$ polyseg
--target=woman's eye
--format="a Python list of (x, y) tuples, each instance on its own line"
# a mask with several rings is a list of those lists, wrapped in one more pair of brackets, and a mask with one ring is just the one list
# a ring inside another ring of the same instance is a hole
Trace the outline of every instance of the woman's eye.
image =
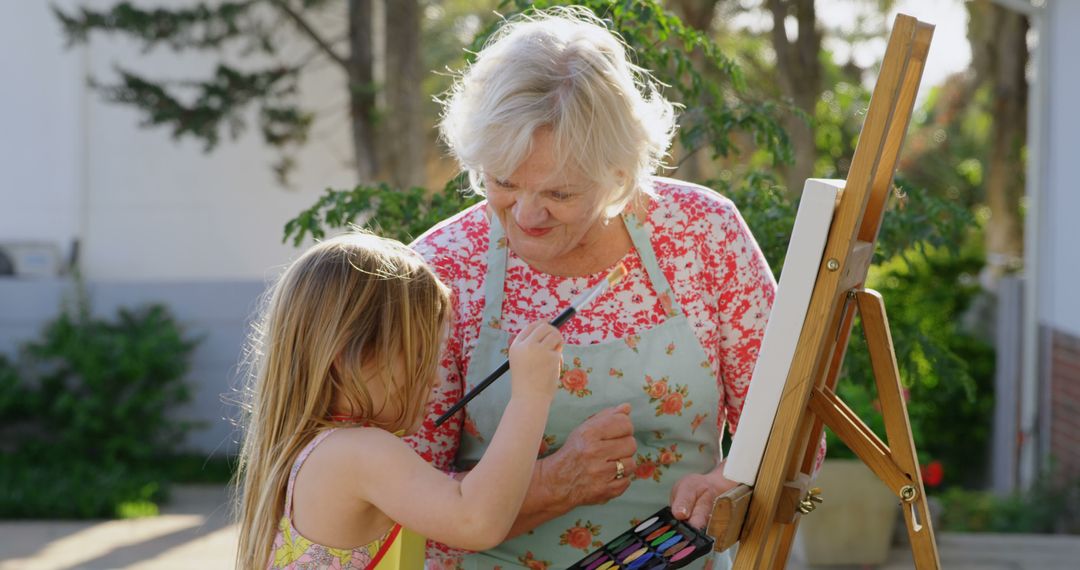
[(495, 185), (500, 188), (505, 189), (511, 189), (515, 187), (508, 181), (501, 180), (495, 179)]
[(551, 192), (550, 195), (551, 198), (557, 201), (564, 201), (570, 199), (572, 196), (572, 194), (560, 192)]

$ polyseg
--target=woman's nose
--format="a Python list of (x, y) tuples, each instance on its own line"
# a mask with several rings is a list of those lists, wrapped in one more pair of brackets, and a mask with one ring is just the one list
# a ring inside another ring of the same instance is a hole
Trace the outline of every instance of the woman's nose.
[(520, 196), (515, 202), (512, 208), (512, 213), (516, 222), (521, 226), (527, 228), (533, 228), (542, 225), (546, 220), (548, 216), (547, 210), (540, 204), (538, 199), (528, 195)]

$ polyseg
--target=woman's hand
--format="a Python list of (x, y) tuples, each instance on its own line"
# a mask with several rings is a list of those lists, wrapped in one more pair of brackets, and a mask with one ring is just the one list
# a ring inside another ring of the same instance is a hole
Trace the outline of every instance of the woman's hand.
[[(529, 531), (550, 520), (563, 515), (580, 505), (605, 503), (625, 492), (630, 484), (631, 476), (636, 468), (634, 457), (637, 448), (633, 425), (630, 419), (630, 404), (621, 405), (599, 411), (574, 429), (559, 450), (536, 462), (532, 482), (518, 517), (507, 538), (512, 538)], [(622, 464), (622, 477), (618, 477), (618, 463)]]
[(688, 475), (676, 482), (671, 491), (671, 511), (677, 519), (688, 521), (689, 525), (702, 530), (708, 522), (715, 498), (739, 484), (723, 477), (723, 461), (712, 471), (705, 474), (694, 474)]
[[(631, 475), (637, 467), (634, 458), (637, 447), (628, 403), (599, 411), (573, 430), (559, 450), (542, 460), (544, 479), (543, 483), (566, 510), (582, 505), (605, 503), (625, 492), (630, 485)], [(620, 472), (619, 463), (623, 466)]]

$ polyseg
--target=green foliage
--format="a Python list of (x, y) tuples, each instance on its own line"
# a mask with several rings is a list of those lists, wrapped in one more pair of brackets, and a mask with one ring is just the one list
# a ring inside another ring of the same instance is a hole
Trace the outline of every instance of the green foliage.
[[(925, 255), (930, 249), (941, 248), (952, 255), (959, 254), (959, 244), (963, 244), (974, 223), (973, 215), (959, 205), (919, 188), (903, 191), (896, 185), (879, 234), (875, 258), (876, 262), (894, 258), (907, 259), (913, 255)], [(756, 239), (775, 275), (780, 276), (797, 209), (797, 201), (790, 198), (772, 173), (761, 171), (752, 171), (742, 179), (734, 181), (722, 179), (708, 180), (705, 185), (730, 198), (738, 207)], [(897, 185), (908, 185), (898, 180)]]
[(146, 52), (162, 43), (174, 50), (193, 49), (215, 50), (233, 41), (249, 42), (252, 37), (263, 39), (258, 45), (263, 51), (272, 52), (267, 31), (254, 16), (257, 6), (256, 2), (245, 1), (241, 2), (221, 2), (211, 6), (202, 2), (191, 7), (142, 9), (129, 2), (121, 2), (106, 11), (97, 11), (82, 7), (71, 13), (66, 13), (54, 6), (53, 11), (62, 26), (70, 44), (85, 43), (93, 30), (111, 33), (124, 33), (141, 41)]
[[(64, 31), (69, 46), (87, 43), (92, 33), (125, 36), (141, 42), (145, 52), (164, 45), (174, 51), (197, 50), (219, 53), (225, 49), (246, 56), (257, 54), (276, 62), (250, 72), (220, 61), (211, 76), (198, 80), (157, 80), (116, 65), (119, 82), (108, 84), (90, 81), (109, 102), (131, 105), (141, 112), (144, 126), (168, 126), (176, 140), (189, 137), (202, 142), (207, 152), (215, 148), (224, 132), (235, 138), (241, 134), (254, 116), (265, 142), (282, 153), (274, 167), (280, 180), (285, 180), (293, 162), (287, 150), (305, 143), (315, 115), (300, 107), (298, 95), (300, 72), (308, 62), (282, 63), (279, 23), (266, 16), (288, 9), (271, 0), (239, 2), (198, 3), (190, 7), (140, 8), (129, 2), (121, 2), (108, 9), (98, 10), (82, 7), (66, 12), (54, 6), (53, 11)], [(320, 8), (326, 1), (304, 1), (304, 9)]]
[(943, 84), (932, 89), (925, 103), (917, 110), (913, 119), (919, 122), (909, 139), (910, 154), (919, 158), (911, 161), (904, 167), (908, 178), (917, 184), (934, 186), (940, 194), (969, 208), (981, 207), (985, 205), (984, 173), (988, 170), (984, 162), (989, 155), (993, 121), (990, 90), (986, 87), (972, 91), (966, 76), (953, 76)]
[(168, 474), (171, 480), (178, 483), (216, 483), (225, 484), (231, 482), (236, 466), (236, 458), (224, 456), (208, 456), (196, 453), (181, 453), (158, 460), (163, 464), (162, 471)]
[(1044, 533), (1063, 532), (1080, 535), (1080, 514), (1077, 510), (1080, 498), (1080, 479), (1066, 485), (1054, 484), (1043, 478), (1030, 491), (1002, 497), (989, 492), (951, 488), (936, 497), (942, 504), (941, 530), (957, 532)]
[(156, 509), (147, 509), (146, 504), (155, 505), (167, 500), (167, 494), (161, 485), (165, 474), (155, 473), (152, 467), (133, 466), (118, 464), (101, 464), (84, 457), (66, 458), (57, 451), (48, 455), (20, 453), (0, 455), (6, 468), (0, 470), (0, 517), (12, 519), (25, 518), (75, 519), (115, 517), (134, 514), (132, 505), (142, 505), (141, 511), (147, 515), (157, 514)]
[(478, 202), (480, 197), (466, 194), (467, 177), (459, 176), (450, 180), (441, 191), (432, 194), (422, 188), (412, 188), (408, 190), (395, 190), (385, 183), (373, 186), (361, 185), (346, 191), (328, 189), (324, 195), (313, 205), (285, 224), (283, 242), (291, 238), (294, 245), (298, 246), (308, 234), (315, 239), (324, 238), (327, 228), (342, 228), (354, 225), (363, 225), (386, 237), (391, 237), (407, 244), (432, 226), (471, 205)]
[(858, 83), (840, 80), (822, 93), (816, 105), (813, 119), (815, 143), (818, 156), (814, 168), (814, 175), (823, 178), (846, 178), (869, 103), (870, 91)]
[(8, 467), (0, 471), (0, 517), (84, 518), (149, 513), (153, 504), (165, 497), (168, 476), (159, 460), (172, 454), (191, 424), (170, 418), (169, 411), (190, 398), (182, 379), (196, 342), (187, 338), (166, 308), (156, 305), (135, 310), (121, 309), (113, 321), (92, 317), (84, 304), (74, 310), (66, 310), (45, 328), (42, 338), (26, 345), (17, 366), (3, 359), (0, 366), (0, 432), (7, 443), (0, 450), (0, 463)]
[(150, 81), (130, 71), (118, 70), (121, 81), (118, 85), (104, 86), (92, 82), (104, 95), (109, 102), (129, 104), (139, 108), (144, 114), (143, 126), (171, 126), (173, 137), (178, 140), (187, 135), (202, 141), (207, 152), (218, 145), (221, 130), (226, 128), (234, 138), (244, 131), (247, 106), (259, 101), (259, 124), (266, 143), (279, 147), (292, 143), (301, 144), (305, 141), (313, 116), (301, 111), (287, 102), (296, 92), (297, 70), (279, 67), (248, 73), (225, 65), (219, 65), (211, 78), (194, 86), (197, 94), (191, 103), (184, 103), (181, 95), (170, 92), (163, 83)]

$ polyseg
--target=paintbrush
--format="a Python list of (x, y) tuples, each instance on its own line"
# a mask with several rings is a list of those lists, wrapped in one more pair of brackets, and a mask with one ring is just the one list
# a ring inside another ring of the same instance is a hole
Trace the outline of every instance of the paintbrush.
[[(596, 299), (604, 292), (608, 290), (621, 280), (627, 274), (627, 268), (620, 262), (600, 283), (580, 295), (565, 309), (549, 323), (554, 327), (559, 328), (580, 310)], [(480, 393), (509, 369), (509, 360), (506, 360), (482, 381), (478, 384), (446, 412), (436, 419), (435, 426), (439, 427), (448, 419), (460, 410)]]

